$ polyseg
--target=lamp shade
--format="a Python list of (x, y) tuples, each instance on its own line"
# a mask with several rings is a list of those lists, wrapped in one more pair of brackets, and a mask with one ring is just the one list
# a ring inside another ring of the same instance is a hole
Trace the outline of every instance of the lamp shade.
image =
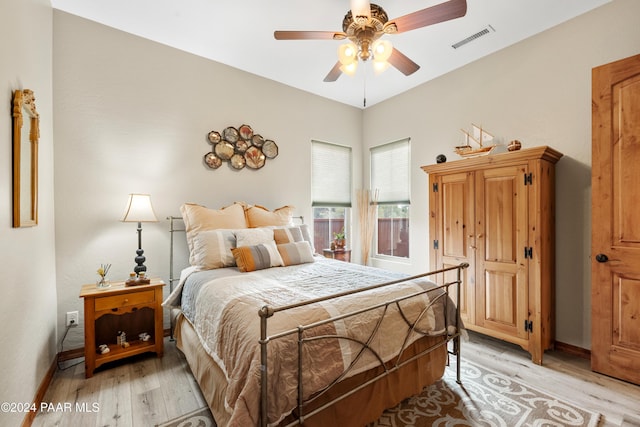
[(157, 222), (158, 220), (154, 212), (149, 194), (130, 194), (123, 216), (120, 221), (127, 222)]

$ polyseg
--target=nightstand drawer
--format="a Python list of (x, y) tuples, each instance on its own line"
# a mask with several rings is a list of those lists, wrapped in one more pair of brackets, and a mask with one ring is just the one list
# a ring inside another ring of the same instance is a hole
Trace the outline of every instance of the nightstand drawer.
[(107, 297), (95, 298), (95, 310), (96, 312), (104, 310), (108, 310), (116, 308), (121, 308), (134, 305), (154, 302), (154, 293), (153, 289), (148, 291), (131, 293)]

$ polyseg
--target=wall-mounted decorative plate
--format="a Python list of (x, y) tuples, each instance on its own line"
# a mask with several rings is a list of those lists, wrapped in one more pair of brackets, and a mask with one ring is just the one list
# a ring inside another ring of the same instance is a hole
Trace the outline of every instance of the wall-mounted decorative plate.
[(253, 135), (253, 131), (251, 127), (249, 125), (243, 124), (243, 125), (239, 127), (239, 132), (240, 138), (244, 139), (242, 140), (250, 141)]
[(221, 141), (222, 138), (221, 137), (220, 133), (216, 131), (210, 131), (208, 135), (208, 139), (210, 143), (215, 144)]
[(226, 128), (225, 128), (222, 135), (224, 140), (225, 140), (231, 143), (235, 143), (238, 140), (239, 136), (238, 130), (234, 127), (228, 127)]
[(208, 152), (210, 153), (205, 154), (204, 159), (205, 164), (209, 167), (213, 169), (216, 169), (220, 167), (222, 163), (222, 160), (216, 156), (213, 152)]
[(251, 144), (251, 143), (250, 139), (249, 141), (243, 139), (239, 139), (235, 144), (235, 149), (237, 153), (243, 153), (249, 148)]
[(244, 168), (246, 163), (245, 158), (242, 154), (235, 153), (232, 157), (231, 156), (230, 163), (231, 167), (235, 169), (240, 169)]
[(224, 160), (229, 160), (233, 156), (234, 152), (234, 147), (230, 142), (223, 141), (215, 145), (214, 153), (221, 159)]
[(258, 134), (257, 134), (252, 137), (252, 143), (253, 145), (258, 147), (262, 147), (264, 140), (262, 136)]
[(244, 156), (246, 160), (246, 164), (248, 168), (255, 169), (259, 169), (263, 167), (265, 163), (266, 159), (264, 154), (258, 147), (252, 146), (245, 152)]
[(267, 158), (271, 159), (275, 158), (278, 154), (278, 147), (274, 141), (270, 140), (266, 140), (263, 145), (262, 148), (263, 153), (264, 153)]

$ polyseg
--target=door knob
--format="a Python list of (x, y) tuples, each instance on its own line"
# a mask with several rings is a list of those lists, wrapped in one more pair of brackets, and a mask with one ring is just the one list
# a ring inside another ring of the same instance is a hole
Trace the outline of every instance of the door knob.
[(597, 259), (595, 260), (601, 263), (607, 262), (609, 260), (607, 255), (600, 253), (602, 254), (597, 254), (595, 258)]

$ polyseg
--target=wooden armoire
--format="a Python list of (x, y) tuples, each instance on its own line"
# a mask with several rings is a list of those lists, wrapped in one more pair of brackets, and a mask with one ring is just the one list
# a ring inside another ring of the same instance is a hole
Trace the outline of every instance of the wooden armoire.
[[(520, 345), (530, 353), (534, 363), (542, 364), (544, 350), (552, 348), (554, 342), (555, 218), (555, 163), (562, 157), (561, 153), (546, 146), (441, 163), (421, 167), (429, 176), (429, 199), (430, 263), (431, 269), (438, 269), (466, 262), (470, 265), (465, 271), (460, 300), (461, 316), (467, 329)], [(454, 278), (440, 277), (441, 282)]]

